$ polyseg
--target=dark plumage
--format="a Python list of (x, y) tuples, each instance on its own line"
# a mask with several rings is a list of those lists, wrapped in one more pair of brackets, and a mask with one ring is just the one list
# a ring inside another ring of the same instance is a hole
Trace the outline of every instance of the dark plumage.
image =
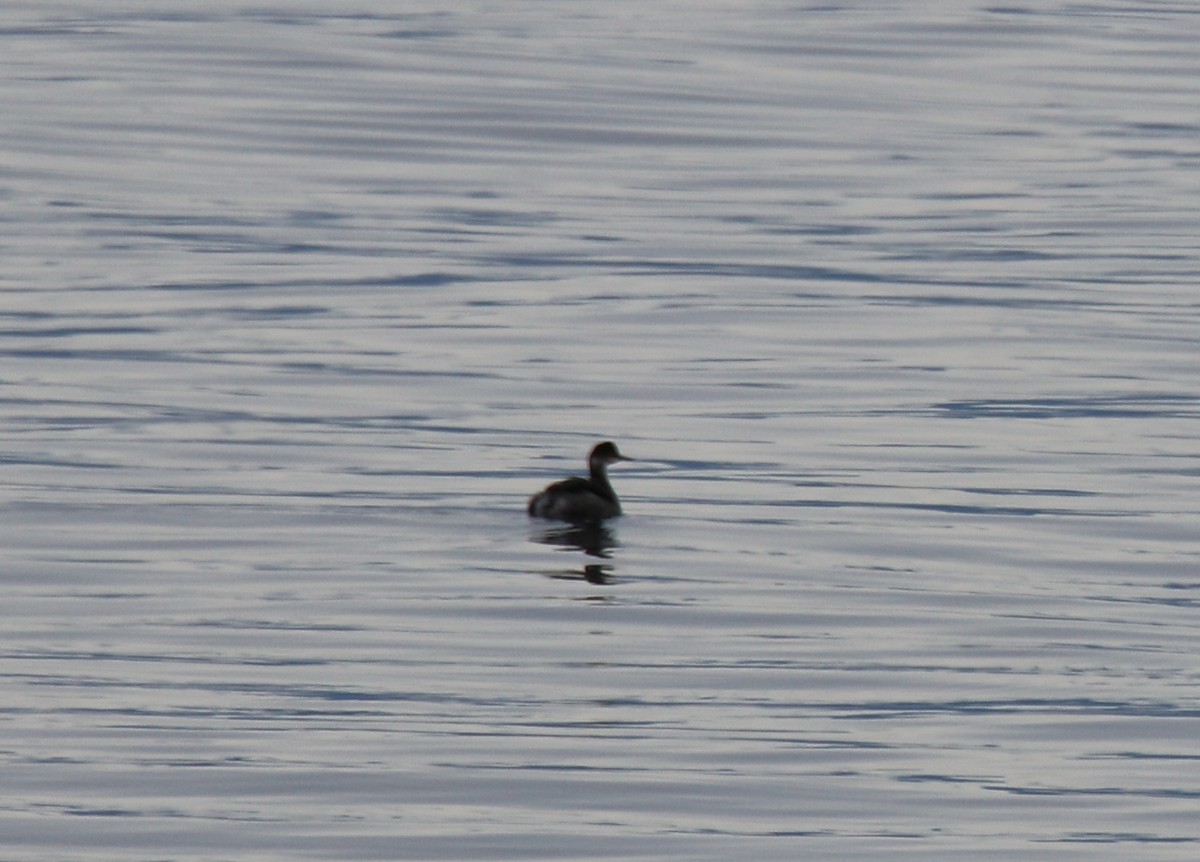
[(634, 460), (621, 455), (614, 443), (607, 441), (595, 445), (589, 456), (589, 478), (572, 477), (552, 484), (530, 498), (527, 509), (529, 516), (580, 523), (597, 521), (621, 514), (621, 506), (606, 474), (607, 465), (621, 461)]

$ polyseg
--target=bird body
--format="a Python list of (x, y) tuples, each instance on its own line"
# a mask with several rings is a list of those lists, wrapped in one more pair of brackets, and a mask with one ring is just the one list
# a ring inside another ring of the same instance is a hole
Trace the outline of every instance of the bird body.
[(622, 510), (617, 496), (608, 479), (606, 470), (608, 465), (621, 461), (633, 460), (620, 454), (614, 443), (606, 441), (596, 445), (589, 454), (589, 474), (588, 478), (572, 477), (553, 483), (529, 499), (527, 510), (529, 515), (533, 517), (574, 522), (593, 522), (620, 515)]

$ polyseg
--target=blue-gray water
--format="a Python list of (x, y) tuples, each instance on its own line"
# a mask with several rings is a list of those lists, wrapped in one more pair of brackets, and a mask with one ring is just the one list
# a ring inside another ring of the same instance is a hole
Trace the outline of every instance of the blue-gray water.
[[(458, 3), (26, 2), (0, 9), (0, 589), (0, 860), (801, 860), (1188, 860), (1200, 855), (1200, 13), (1189, 3)], [(639, 461), (613, 470), (627, 512), (604, 533), (575, 535), (528, 522), (523, 501), (609, 437)]]

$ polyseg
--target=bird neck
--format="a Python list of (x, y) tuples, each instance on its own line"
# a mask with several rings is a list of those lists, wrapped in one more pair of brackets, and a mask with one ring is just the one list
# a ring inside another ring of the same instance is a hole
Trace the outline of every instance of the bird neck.
[(589, 469), (590, 481), (603, 493), (601, 494), (609, 499), (615, 500), (616, 496), (607, 477), (606, 466), (602, 461), (594, 460), (589, 463)]

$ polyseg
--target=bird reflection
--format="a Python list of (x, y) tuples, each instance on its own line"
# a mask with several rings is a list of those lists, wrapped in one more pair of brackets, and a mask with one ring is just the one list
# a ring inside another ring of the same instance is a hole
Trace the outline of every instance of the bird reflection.
[(601, 523), (581, 523), (577, 524), (560, 525), (540, 531), (534, 535), (533, 540), (540, 543), (565, 548), (575, 548), (582, 551), (587, 555), (603, 559), (611, 559), (611, 549), (618, 547), (618, 543), (611, 529)]
[[(601, 560), (612, 560), (612, 550), (620, 545), (611, 529), (600, 523), (559, 525), (539, 531), (532, 536), (532, 541), (553, 546), (562, 550), (576, 549), (588, 556)], [(581, 569), (569, 569), (549, 576), (557, 579), (584, 580), (592, 584), (609, 584), (613, 582), (612, 564), (591, 562), (584, 564)]]

